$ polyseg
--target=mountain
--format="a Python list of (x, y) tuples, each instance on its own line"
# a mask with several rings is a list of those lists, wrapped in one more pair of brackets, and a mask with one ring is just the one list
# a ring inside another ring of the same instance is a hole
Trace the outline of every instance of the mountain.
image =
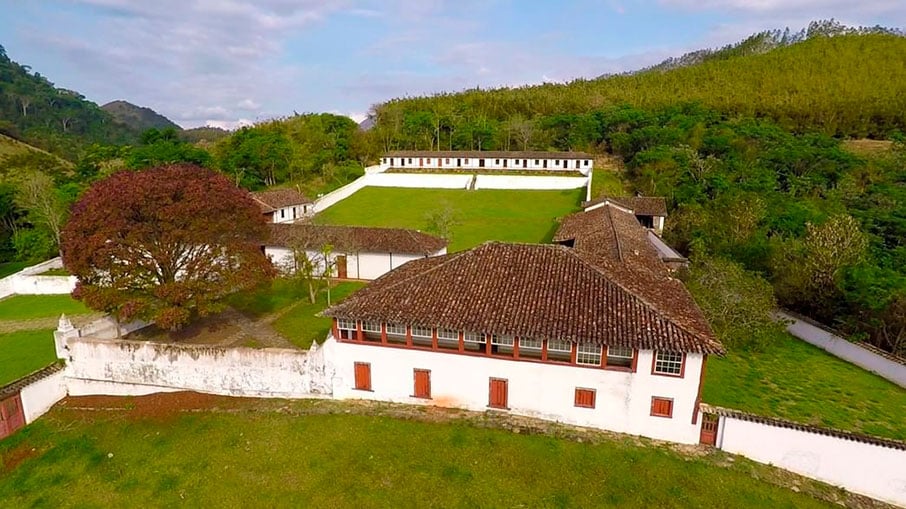
[(107, 144), (131, 143), (137, 141), (139, 132), (119, 122), (110, 114), (75, 91), (59, 88), (38, 72), (33, 72), (30, 66), (17, 63), (9, 58), (4, 48), (0, 45), (0, 133), (17, 139), (70, 160), (76, 160), (86, 146), (96, 143)]
[(161, 129), (170, 128), (181, 131), (181, 127), (164, 116), (159, 114), (150, 108), (138, 106), (123, 100), (116, 100), (103, 105), (100, 108), (109, 113), (119, 122), (126, 125), (135, 130), (142, 132), (151, 128)]
[(839, 29), (831, 22), (814, 23), (801, 39), (797, 36), (758, 35), (723, 51), (706, 52), (631, 74), (559, 84), (467, 91), (393, 100), (375, 107), (375, 128), (385, 147), (416, 148), (490, 148), (584, 148), (574, 139), (594, 130), (594, 125), (577, 125), (571, 115), (582, 115), (621, 104), (652, 110), (680, 104), (695, 103), (724, 115), (770, 118), (794, 133), (817, 131), (839, 137), (886, 138), (897, 130), (906, 131), (906, 93), (902, 93), (906, 77), (906, 40), (900, 32), (883, 29)]

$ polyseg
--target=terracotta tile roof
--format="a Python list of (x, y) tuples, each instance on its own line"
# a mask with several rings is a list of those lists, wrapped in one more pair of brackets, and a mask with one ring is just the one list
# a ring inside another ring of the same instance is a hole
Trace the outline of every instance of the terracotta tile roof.
[(382, 252), (408, 254), (433, 255), (448, 245), (446, 240), (414, 230), (391, 228), (376, 228), (368, 227), (315, 225), (307, 223), (295, 223), (293, 224), (268, 224), (272, 234), (267, 246), (289, 247), (295, 244), (307, 249), (319, 249), (324, 245), (329, 243), (336, 249), (351, 252)]
[(313, 202), (295, 189), (285, 188), (283, 189), (273, 189), (251, 193), (252, 196), (261, 207), (263, 213), (269, 213), (281, 208), (295, 205), (308, 204)]
[(64, 369), (65, 365), (59, 362), (48, 366), (0, 387), (0, 400), (4, 399), (19, 392), (30, 385), (51, 375)]
[[(679, 352), (723, 353), (723, 350), (680, 282), (665, 276), (655, 280), (648, 271), (629, 271), (623, 262), (604, 260), (603, 264), (581, 251), (557, 245), (514, 244), (490, 242), (467, 251), (411, 262), (385, 275), (323, 314), (334, 317), (513, 335), (538, 339), (553, 339)], [(654, 300), (649, 297), (658, 292), (665, 296)], [(673, 301), (679, 295), (687, 298)]]
[(667, 217), (667, 210), (666, 199), (662, 197), (632, 196), (621, 197), (609, 196), (603, 196), (593, 200), (582, 203), (584, 209), (607, 202), (613, 203), (621, 207), (631, 210), (638, 215), (646, 215)]
[(448, 158), (489, 158), (512, 159), (568, 159), (572, 160), (579, 159), (593, 159), (592, 155), (582, 152), (558, 152), (536, 151), (392, 151), (385, 154), (383, 157), (401, 157)]

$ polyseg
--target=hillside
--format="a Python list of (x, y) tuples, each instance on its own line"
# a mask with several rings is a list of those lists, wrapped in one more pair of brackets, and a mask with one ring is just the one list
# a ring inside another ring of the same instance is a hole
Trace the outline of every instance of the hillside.
[(134, 142), (138, 137), (138, 132), (119, 122), (110, 114), (75, 91), (59, 88), (38, 72), (33, 72), (29, 66), (19, 64), (8, 57), (4, 49), (0, 45), (0, 132), (7, 135), (74, 161), (86, 146), (93, 143), (114, 144)]
[[(475, 90), (429, 97), (393, 100), (375, 108), (377, 123), (389, 145), (404, 148), (428, 148), (428, 140), (457, 148), (471, 148), (481, 139), (483, 148), (505, 148), (521, 139), (527, 129), (532, 132), (526, 148), (583, 148), (580, 143), (557, 143), (559, 115), (584, 113), (624, 103), (650, 110), (680, 103), (696, 102), (728, 116), (768, 117), (793, 132), (819, 131), (834, 136), (883, 138), (893, 131), (906, 129), (906, 38), (894, 33), (862, 33), (827, 36), (817, 33), (804, 40), (762, 52), (758, 37), (732, 51), (705, 58), (695, 65), (674, 65), (669, 69), (560, 84), (547, 84), (513, 89)], [(566, 136), (581, 138), (583, 126), (568, 126)], [(440, 137), (432, 136), (439, 124)], [(526, 126), (526, 119), (535, 121)]]
[(153, 128), (159, 129), (172, 128), (178, 131), (183, 129), (166, 117), (159, 114), (150, 108), (138, 106), (123, 100), (116, 100), (103, 105), (100, 108), (109, 113), (119, 122), (137, 131), (142, 132), (148, 129)]

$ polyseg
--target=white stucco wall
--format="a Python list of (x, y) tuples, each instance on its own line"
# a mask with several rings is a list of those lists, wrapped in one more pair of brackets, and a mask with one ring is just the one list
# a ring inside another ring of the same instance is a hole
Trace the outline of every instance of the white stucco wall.
[[(322, 392), (321, 355), (316, 351), (313, 358), (307, 351), (288, 349), (223, 348), (193, 345), (169, 345), (145, 342), (125, 341), (110, 341), (79, 338), (68, 341), (70, 359), (65, 376), (72, 380), (70, 394), (123, 394), (125, 384), (139, 386), (128, 390), (141, 392), (164, 390), (191, 390), (208, 393), (235, 396), (278, 397), (296, 398), (305, 397)], [(309, 364), (315, 358), (315, 366)]]
[(64, 371), (57, 371), (57, 372), (39, 380), (23, 388), (20, 393), (25, 418), (27, 425), (33, 422), (38, 418), (45, 413), (55, 404), (67, 395), (67, 389)]
[(431, 157), (409, 157), (382, 158), (382, 166), (400, 169), (410, 168), (445, 169), (462, 169), (521, 170), (533, 170), (554, 171), (558, 170), (575, 171), (580, 171), (586, 174), (593, 169), (593, 160), (560, 159), (544, 158), (535, 159), (483, 157), (453, 157), (449, 158)]
[(472, 175), (453, 174), (451, 175), (445, 174), (391, 173), (381, 173), (379, 174), (369, 175), (367, 185), (371, 186), (380, 187), (421, 188), (464, 189), (469, 187), (472, 179)]
[(62, 260), (58, 257), (53, 259), (31, 266), (0, 280), (0, 298), (16, 294), (25, 295), (36, 295), (67, 294), (72, 292), (78, 279), (73, 276), (54, 276), (38, 275), (48, 270), (62, 268)]
[(722, 429), (719, 447), (725, 451), (745, 456), (759, 462), (769, 464), (841, 487), (854, 492), (906, 507), (906, 451), (852, 440), (729, 417), (722, 417), (720, 425)]
[(499, 175), (478, 175), (476, 181), (475, 189), (511, 189), (534, 190), (559, 190), (583, 188), (587, 186), (590, 180), (586, 177), (570, 177)]
[[(425, 257), (424, 255), (412, 254), (368, 252), (360, 252), (358, 253), (345, 253), (347, 260), (347, 278), (355, 279), (373, 280), (409, 261)], [(283, 270), (293, 266), (292, 259), (293, 259), (292, 250), (280, 247), (265, 247), (265, 253), (275, 265)], [(313, 251), (307, 251), (308, 255), (319, 262), (315, 271), (315, 275), (321, 275), (323, 271), (323, 263), (319, 254)], [(331, 255), (331, 259), (335, 261), (336, 257), (345, 254), (341, 252), (336, 252)], [(430, 256), (438, 256), (447, 253), (445, 248)], [(337, 276), (336, 267), (332, 275)]]
[[(518, 361), (362, 344), (341, 343), (329, 338), (322, 347), (334, 364), (333, 394), (336, 399), (356, 398), (416, 404), (430, 404), (482, 411), (487, 409), (490, 377), (507, 379), (511, 413), (684, 443), (699, 443), (699, 426), (691, 423), (697, 393), (702, 356), (691, 354), (687, 356), (684, 379), (650, 375), (652, 351), (640, 351), (636, 373)], [(413, 371), (417, 368), (431, 370), (432, 400), (425, 400), (411, 397), (414, 389)], [(354, 362), (371, 363), (372, 391), (354, 390)], [(673, 418), (655, 417), (650, 415), (652, 396), (674, 398)], [(592, 409), (575, 407), (574, 399), (576, 387), (596, 389), (596, 407)]]

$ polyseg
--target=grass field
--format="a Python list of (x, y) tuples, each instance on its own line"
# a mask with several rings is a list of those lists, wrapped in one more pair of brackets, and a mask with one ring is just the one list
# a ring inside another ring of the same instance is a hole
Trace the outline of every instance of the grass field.
[(233, 399), (226, 409), (162, 414), (135, 416), (143, 410), (143, 398), (134, 398), (120, 410), (78, 411), (59, 406), (44, 418), (0, 444), (5, 466), (0, 467), (0, 507), (120, 507), (185, 505), (195, 507), (627, 507), (798, 507), (832, 507), (804, 493), (820, 493), (832, 500), (843, 497), (838, 490), (802, 479), (798, 493), (769, 483), (790, 485), (789, 474), (718, 452), (689, 455), (631, 439), (587, 432), (571, 439), (476, 427), (473, 423), (423, 413), (408, 419), (359, 413), (381, 413), (387, 405), (362, 408), (355, 403)]
[(13, 274), (31, 265), (31, 263), (22, 261), (16, 261), (10, 262), (0, 263), (0, 278), (3, 278)]
[(58, 317), (63, 313), (70, 315), (86, 314), (92, 312), (80, 302), (73, 299), (68, 295), (17, 295), (0, 300), (0, 320), (23, 320), (50, 317)]
[[(327, 308), (327, 296), (325, 292), (318, 295), (316, 304), (311, 304), (306, 295), (293, 307), (274, 321), (272, 325), (277, 332), (291, 341), (295, 346), (305, 349), (309, 349), (314, 341), (323, 342), (331, 327), (332, 319), (328, 317), (319, 317), (315, 315)], [(354, 291), (363, 287), (365, 283), (353, 282), (341, 282), (331, 289), (331, 303), (336, 304)]]
[(584, 189), (561, 191), (541, 191), (414, 189), (367, 187), (316, 216), (315, 221), (322, 224), (332, 224), (395, 227), (428, 230), (428, 212), (449, 207), (453, 212), (456, 224), (452, 227), (452, 239), (448, 250), (452, 252), (470, 248), (489, 240), (520, 242), (548, 242), (557, 228), (556, 219), (577, 210), (580, 202), (584, 197)]
[(56, 359), (53, 340), (53, 329), (32, 329), (0, 334), (0, 387), (53, 363)]
[(594, 199), (604, 195), (613, 196), (624, 196), (626, 193), (622, 179), (620, 177), (617, 169), (605, 169), (599, 168), (593, 170), (592, 181), (592, 190), (591, 195), (593, 200)]
[(703, 395), (704, 402), (768, 416), (780, 417), (807, 424), (820, 425), (906, 441), (906, 390), (886, 380), (784, 333), (775, 345), (764, 352), (729, 353), (725, 358), (709, 357)]

